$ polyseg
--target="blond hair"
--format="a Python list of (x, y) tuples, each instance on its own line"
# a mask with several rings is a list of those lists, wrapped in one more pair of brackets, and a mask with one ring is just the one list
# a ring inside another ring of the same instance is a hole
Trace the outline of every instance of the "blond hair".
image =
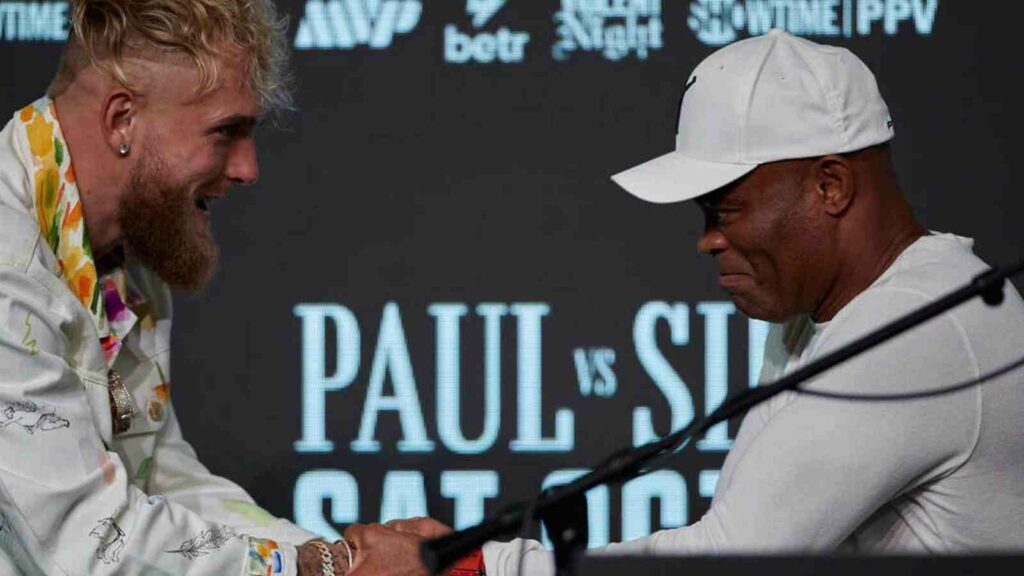
[(225, 53), (238, 55), (242, 58), (250, 87), (256, 93), (263, 111), (272, 114), (291, 109), (290, 77), (287, 69), (288, 47), (285, 33), (288, 22), (278, 16), (272, 0), (71, 0), (71, 17), (69, 40), (57, 75), (49, 91), (52, 96), (62, 91), (84, 65), (92, 64), (110, 73), (118, 82), (131, 89), (133, 85), (125, 71), (123, 64), (126, 53), (150, 54), (155, 50), (184, 55), (196, 66), (200, 79), (199, 94), (207, 93), (217, 85)]

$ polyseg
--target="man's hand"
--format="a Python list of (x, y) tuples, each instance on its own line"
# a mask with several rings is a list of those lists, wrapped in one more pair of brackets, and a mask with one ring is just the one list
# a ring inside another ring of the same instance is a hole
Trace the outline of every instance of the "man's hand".
[(414, 517), (414, 518), (391, 520), (383, 525), (398, 532), (412, 533), (425, 539), (434, 539), (454, 532), (450, 527), (429, 517)]
[[(329, 545), (334, 559), (335, 573), (341, 576), (430, 576), (420, 559), (420, 545), (422, 541), (452, 533), (451, 528), (430, 518), (419, 517), (392, 521), (385, 524), (351, 525), (345, 530), (344, 537), (351, 547), (354, 557), (354, 565), (348, 566), (346, 551), (343, 544)], [(320, 552), (311, 543), (299, 546), (299, 576), (318, 576), (322, 573)]]
[[(351, 525), (345, 530), (344, 538), (352, 544), (355, 552), (355, 561), (347, 576), (429, 576), (430, 574), (420, 559), (420, 545), (424, 538), (413, 531), (398, 531), (380, 524), (358, 525)], [(424, 528), (428, 525), (418, 522), (425, 519), (417, 519), (400, 525), (405, 529)]]

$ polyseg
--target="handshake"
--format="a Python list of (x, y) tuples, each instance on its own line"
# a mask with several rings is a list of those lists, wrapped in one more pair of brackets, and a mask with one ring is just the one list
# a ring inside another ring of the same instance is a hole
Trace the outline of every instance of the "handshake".
[(390, 521), (385, 524), (352, 524), (344, 531), (343, 540), (329, 545), (319, 541), (308, 542), (298, 547), (298, 576), (330, 576), (331, 568), (336, 576), (426, 576), (430, 574), (420, 559), (420, 545), (424, 540), (439, 537), (452, 532), (451, 528), (433, 519), (422, 517)]

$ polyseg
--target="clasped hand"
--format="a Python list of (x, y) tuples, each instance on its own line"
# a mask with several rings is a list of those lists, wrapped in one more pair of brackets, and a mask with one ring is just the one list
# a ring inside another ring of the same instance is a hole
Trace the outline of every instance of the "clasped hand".
[[(343, 536), (351, 548), (354, 555), (354, 563), (342, 572), (347, 576), (431, 576), (422, 563), (420, 553), (420, 545), (424, 540), (438, 537), (451, 533), (451, 528), (433, 519), (422, 517), (390, 521), (385, 524), (354, 524), (347, 527)], [(319, 576), (319, 572), (304, 572), (301, 576), (314, 575)]]

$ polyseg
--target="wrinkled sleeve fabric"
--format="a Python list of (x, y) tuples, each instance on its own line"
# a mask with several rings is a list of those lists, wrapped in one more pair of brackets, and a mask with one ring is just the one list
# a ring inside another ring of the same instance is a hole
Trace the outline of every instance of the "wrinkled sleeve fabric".
[(184, 439), (172, 404), (169, 416), (159, 437), (154, 455), (153, 471), (147, 484), (147, 492), (161, 495), (192, 510), (208, 521), (235, 527), (238, 531), (258, 537), (298, 545), (321, 537), (286, 520), (275, 517), (258, 506), (247, 492), (232, 481), (212, 473), (199, 461), (192, 446)]
[[(746, 417), (728, 456), (708, 513), (699, 521), (687, 527), (660, 531), (651, 536), (590, 551), (594, 554), (774, 553), (792, 551), (825, 551), (835, 549), (877, 510), (913, 487), (956, 470), (967, 459), (977, 440), (980, 422), (980, 391), (975, 388), (949, 395), (913, 401), (875, 402), (837, 400), (787, 392), (755, 408)], [(972, 349), (955, 317), (946, 314), (822, 375), (806, 385), (812, 389), (849, 394), (887, 394), (912, 392), (953, 385), (979, 376)], [(816, 345), (815, 357), (840, 347), (893, 318), (914, 310), (932, 299), (928, 295), (901, 289), (879, 289), (864, 293), (831, 322)], [(553, 574), (551, 554), (535, 542), (489, 543), (483, 548), (489, 576), (515, 576), (521, 558), (525, 575)]]
[(208, 521), (185, 506), (158, 496), (151, 497), (131, 485), (119, 456), (106, 448), (92, 417), (86, 387), (106, 385), (105, 380), (75, 368), (73, 324), (83, 320), (57, 292), (58, 281), (50, 284), (27, 268), (0, 261), (0, 558), (0, 566), (12, 565), (25, 575), (210, 575), (295, 574), (295, 547), (253, 537)]

